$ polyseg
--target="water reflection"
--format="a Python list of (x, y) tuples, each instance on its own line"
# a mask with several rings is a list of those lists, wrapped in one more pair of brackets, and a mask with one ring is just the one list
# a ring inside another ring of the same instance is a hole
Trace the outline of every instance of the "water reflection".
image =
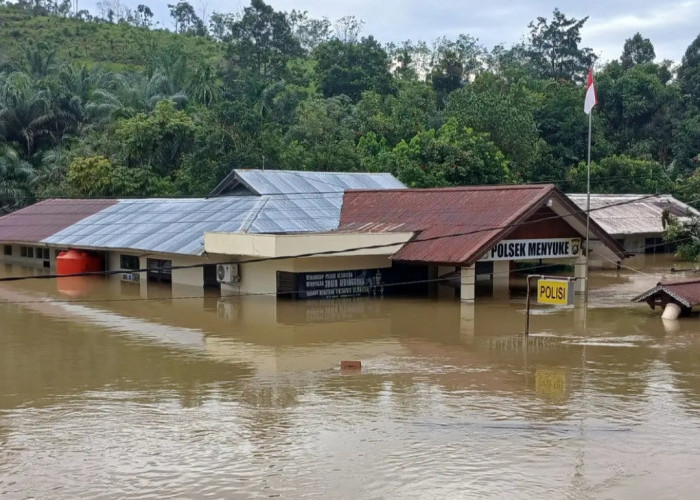
[[(530, 338), (524, 339), (524, 302), (517, 292), (508, 300), (483, 300), (466, 307), (453, 300), (402, 299), (296, 302), (264, 297), (221, 297), (190, 290), (128, 283), (130, 294), (118, 280), (92, 279), (88, 295), (69, 294), (85, 300), (66, 302), (65, 287), (50, 281), (0, 283), (0, 493), (12, 497), (134, 496), (305, 497), (388, 496), (497, 497), (631, 497), (668, 493), (687, 497), (695, 488), (700, 400), (700, 320), (686, 317), (669, 326), (645, 306), (629, 304), (629, 299), (667, 273), (668, 261), (647, 265), (644, 276), (624, 269), (592, 275), (591, 306), (584, 316), (574, 307), (534, 307)], [(344, 376), (338, 368), (342, 359), (362, 359), (360, 374)], [(5, 273), (22, 273), (21, 269), (5, 268)]]

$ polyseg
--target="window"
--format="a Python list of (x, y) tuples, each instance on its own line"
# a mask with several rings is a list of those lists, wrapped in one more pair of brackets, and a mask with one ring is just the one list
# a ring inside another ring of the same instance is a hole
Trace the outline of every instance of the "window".
[(172, 273), (171, 268), (172, 264), (171, 260), (147, 259), (147, 265), (148, 271), (147, 275), (149, 280), (153, 280), (167, 282), (171, 282), (172, 278)]
[(40, 247), (36, 247), (34, 250), (34, 255), (36, 259), (43, 259), (43, 251), (44, 249)]
[(31, 258), (35, 257), (34, 256), (34, 248), (32, 247), (26, 247), (26, 257)]
[(44, 248), (43, 247), (42, 252), (43, 259), (48, 260), (50, 259), (50, 252), (49, 248)]
[(4, 245), (4, 255), (9, 256), (11, 256), (13, 252), (13, 248), (12, 245)]
[(129, 255), (121, 254), (120, 257), (120, 269), (134, 270), (139, 269), (140, 265), (138, 256)]
[(21, 246), (20, 249), (20, 257), (27, 257), (27, 253), (28, 251), (27, 247), (23, 246)]

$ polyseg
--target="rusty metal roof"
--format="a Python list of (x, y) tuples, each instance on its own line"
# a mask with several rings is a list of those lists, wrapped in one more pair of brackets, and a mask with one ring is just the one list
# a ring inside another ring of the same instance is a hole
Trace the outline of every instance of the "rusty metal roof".
[(413, 189), (370, 191), (349, 191), (345, 193), (339, 229), (345, 231), (412, 231), (420, 233), (393, 256), (395, 260), (444, 263), (472, 263), (479, 259), (494, 242), (512, 230), (514, 224), (528, 217), (551, 196), (564, 197), (552, 184), (542, 185), (475, 186), (433, 189)]
[[(654, 234), (661, 235), (664, 230), (662, 222), (662, 216), (665, 210), (671, 215), (680, 219), (691, 216), (700, 216), (700, 212), (669, 195), (653, 195), (633, 194), (619, 195), (591, 194), (590, 202), (591, 214), (591, 219), (597, 222), (607, 232), (612, 235), (643, 234)], [(568, 194), (566, 195), (585, 212), (587, 204), (587, 194)]]
[(674, 281), (661, 281), (657, 283), (657, 286), (632, 299), (633, 302), (648, 302), (660, 298), (664, 295), (673, 300), (688, 308), (698, 305), (700, 305), (700, 277)]
[(11, 213), (0, 218), (0, 241), (36, 243), (100, 211), (117, 203), (117, 200), (99, 199), (78, 199), (74, 200), (60, 199), (49, 199)]

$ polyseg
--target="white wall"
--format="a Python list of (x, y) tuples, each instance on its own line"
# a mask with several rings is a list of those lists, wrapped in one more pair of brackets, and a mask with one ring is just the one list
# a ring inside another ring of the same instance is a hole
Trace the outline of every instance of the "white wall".
[(239, 272), (241, 279), (240, 283), (229, 285), (222, 285), (222, 294), (267, 294), (274, 295), (277, 291), (277, 271), (300, 272), (325, 272), (364, 269), (386, 268), (391, 267), (391, 260), (385, 256), (346, 256), (342, 257), (324, 257), (293, 259), (270, 260), (239, 265)]

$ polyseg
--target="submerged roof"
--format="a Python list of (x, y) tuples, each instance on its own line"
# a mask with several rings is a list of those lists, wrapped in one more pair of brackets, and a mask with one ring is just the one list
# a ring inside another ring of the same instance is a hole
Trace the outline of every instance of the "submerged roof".
[[(663, 233), (664, 229), (662, 219), (665, 210), (674, 217), (681, 218), (691, 216), (700, 216), (700, 212), (669, 195), (652, 195), (634, 194), (620, 195), (590, 194), (591, 218), (611, 235)], [(587, 194), (568, 194), (567, 196), (583, 210), (587, 209)]]
[[(412, 189), (381, 191), (350, 191), (345, 194), (339, 230), (346, 231), (413, 231), (419, 234), (394, 255), (393, 259), (406, 261), (459, 264), (470, 264), (480, 259), (497, 241), (506, 237), (546, 205), (549, 200), (556, 199), (566, 213), (558, 217), (565, 218), (569, 224), (577, 223), (579, 227), (585, 227), (585, 215), (552, 184), (536, 185), (472, 186), (432, 189)], [(597, 224), (591, 223), (591, 234), (603, 240), (604, 244), (620, 257), (624, 255), (622, 249)]]
[(74, 200), (62, 199), (49, 199), (0, 217), (0, 241), (29, 242), (37, 242), (59, 231), (64, 229), (81, 220), (117, 203), (117, 200), (97, 199), (78, 199)]
[(205, 199), (145, 199), (123, 200), (44, 239), (44, 243), (85, 248), (129, 249), (167, 253), (199, 255), (204, 252), (203, 233), (212, 231), (250, 233), (295, 233), (334, 230), (338, 224), (342, 199), (341, 192), (326, 195), (254, 196), (240, 196)]
[(700, 277), (674, 281), (661, 281), (657, 283), (657, 286), (632, 299), (633, 302), (652, 302), (664, 296), (668, 299), (677, 302), (687, 308), (690, 308), (696, 305), (700, 305)]
[(394, 256), (396, 260), (455, 263), (475, 261), (487, 250), (489, 243), (502, 232), (502, 228), (514, 222), (532, 207), (552, 192), (554, 185), (524, 186), (490, 186), (429, 189), (411, 189), (391, 191), (351, 191), (346, 193), (341, 218), (340, 229), (362, 231), (413, 231), (421, 233), (415, 240), (408, 243)]
[(210, 193), (209, 197), (247, 194), (251, 195), (294, 194), (306, 194), (341, 193), (349, 189), (398, 189), (406, 187), (392, 175), (387, 173), (372, 173), (362, 172), (356, 173), (273, 170), (235, 169)]

